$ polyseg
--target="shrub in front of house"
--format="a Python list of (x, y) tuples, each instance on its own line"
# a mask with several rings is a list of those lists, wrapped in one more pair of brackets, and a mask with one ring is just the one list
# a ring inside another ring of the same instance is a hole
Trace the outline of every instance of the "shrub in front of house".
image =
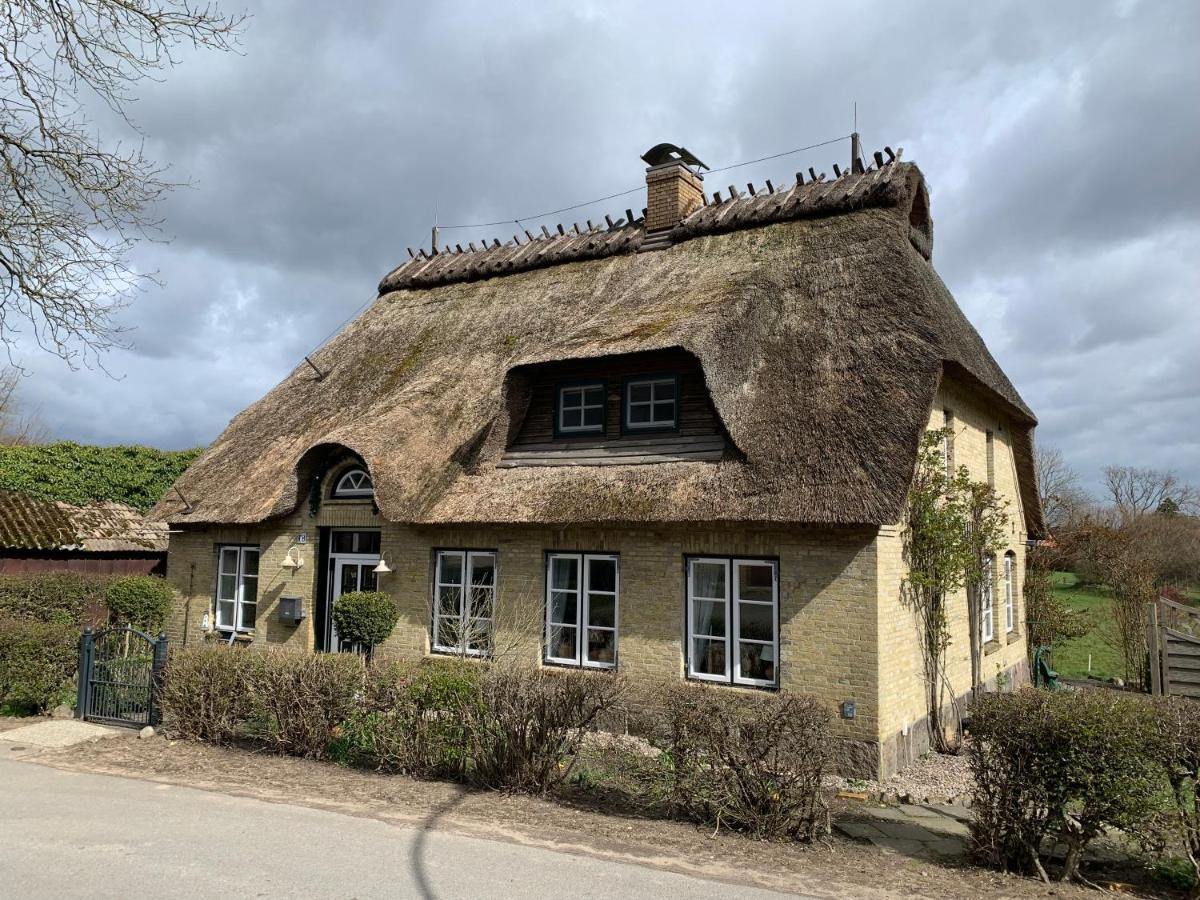
[(275, 751), (305, 758), (319, 759), (327, 756), (337, 734), (337, 728), (355, 712), (364, 693), (367, 667), (361, 657), (351, 654), (316, 654), (279, 650), (269, 650), (260, 654), (262, 663), (254, 670), (249, 689), (265, 715), (265, 725), (259, 737)]
[(815, 699), (801, 694), (742, 693), (691, 685), (667, 686), (659, 739), (670, 763), (670, 800), (675, 809), (688, 817), (714, 827), (725, 826), (765, 838), (813, 839), (829, 831), (828, 812), (822, 796), (822, 782), (831, 746), (828, 710)]
[(1046, 875), (1041, 851), (1045, 837), (1053, 837), (1067, 848), (1061, 875), (1063, 880), (1079, 879), (1082, 856), (1089, 843), (1106, 829), (1117, 828), (1134, 835), (1142, 834), (1160, 812), (1165, 786), (1163, 770), (1154, 757), (1157, 731), (1153, 704), (1128, 695), (1104, 691), (1054, 692), (1027, 689), (1014, 693), (985, 695), (976, 702), (971, 717), (970, 763), (976, 784), (972, 800), (971, 842), (974, 855), (982, 863), (1002, 870)]
[(349, 763), (391, 773), (401, 773), (420, 778), (463, 779), (467, 770), (467, 726), (469, 709), (479, 702), (479, 667), (466, 662), (438, 660), (415, 666), (402, 664), (372, 667), (369, 671), (363, 701), (339, 727), (334, 752), (334, 756)]
[(0, 616), (49, 622), (69, 623), (80, 628), (87, 624), (99, 625), (108, 619), (103, 599), (111, 576), (57, 573), (30, 575), (0, 575)]
[(105, 600), (113, 620), (117, 625), (129, 625), (152, 635), (157, 634), (162, 628), (172, 604), (173, 592), (164, 579), (146, 575), (113, 578), (109, 583), (105, 592)]
[(238, 648), (210, 644), (171, 651), (160, 695), (165, 729), (174, 736), (218, 744), (227, 744), (246, 735), (249, 724), (256, 718), (257, 703), (255, 688), (263, 657)]
[(0, 709), (20, 714), (36, 714), (71, 699), (71, 686), (78, 660), (79, 632), (76, 626), (68, 622), (43, 622), (26, 618), (0, 617)]
[(386, 593), (374, 591), (345, 593), (338, 598), (333, 610), (333, 619), (339, 638), (366, 648), (368, 653), (391, 635), (399, 618), (399, 611), (392, 597)]
[(515, 792), (545, 793), (569, 776), (585, 734), (618, 700), (625, 686), (623, 678), (611, 672), (559, 671), (515, 664), (492, 664), (479, 675), (477, 699), (464, 709), (469, 764), (467, 779), (481, 786)]

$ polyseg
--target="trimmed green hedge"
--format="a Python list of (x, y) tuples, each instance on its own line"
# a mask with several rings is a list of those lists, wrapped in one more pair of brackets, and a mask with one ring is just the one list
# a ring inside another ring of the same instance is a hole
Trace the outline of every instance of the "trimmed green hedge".
[(95, 500), (111, 500), (128, 504), (143, 512), (148, 511), (201, 452), (202, 448), (179, 451), (166, 451), (140, 446), (116, 446), (108, 447), (77, 444), (73, 442), (19, 446), (0, 446), (0, 489), (20, 491), (36, 497), (82, 505)]
[(173, 596), (171, 589), (163, 579), (155, 576), (141, 575), (114, 578), (108, 585), (105, 595), (105, 601), (116, 623), (121, 625), (128, 624), (152, 635), (161, 629), (169, 612)]
[(77, 628), (87, 624), (98, 625), (108, 620), (104, 597), (112, 576), (62, 573), (29, 575), (0, 575), (0, 616), (72, 625)]
[(71, 699), (71, 679), (77, 667), (79, 632), (73, 624), (58, 622), (42, 622), (26, 619), (0, 618), (0, 710), (26, 714), (35, 714)]
[(390, 594), (373, 591), (345, 593), (338, 598), (333, 610), (333, 620), (340, 638), (372, 648), (384, 642), (391, 634), (399, 618), (399, 611)]

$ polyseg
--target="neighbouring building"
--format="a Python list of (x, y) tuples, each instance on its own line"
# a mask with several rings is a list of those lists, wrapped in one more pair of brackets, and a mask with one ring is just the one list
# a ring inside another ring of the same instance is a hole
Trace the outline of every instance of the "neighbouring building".
[[(614, 220), (417, 254), (383, 278), (374, 303), (260, 401), (236, 417), (154, 511), (172, 525), (167, 576), (182, 595), (171, 634), (184, 644), (209, 638), (321, 651), (339, 650), (330, 612), (342, 592), (375, 587), (393, 595), (401, 621), (381, 653), (414, 659), (445, 654), (483, 655), (499, 647), (545, 665), (619, 670), (631, 678), (687, 679), (732, 690), (804, 691), (828, 702), (845, 741), (844, 770), (887, 776), (928, 747), (919, 632), (900, 590), (905, 574), (899, 525), (922, 434), (949, 422), (955, 435), (946, 452), (1010, 501), (1010, 546), (995, 561), (983, 671), (1010, 684), (1028, 678), (1021, 598), (1025, 540), (1043, 529), (1032, 461), (1033, 416), (931, 266), (932, 228), (927, 187), (917, 166), (880, 153), (833, 179), (799, 176), (789, 186), (706, 192), (701, 162), (685, 150), (662, 144), (646, 154), (647, 209)], [(970, 688), (966, 600), (955, 602), (949, 678), (959, 695)]]
[(0, 490), (0, 575), (57, 573), (108, 574), (125, 575), (166, 573), (167, 524), (144, 517), (135, 508), (113, 501), (96, 501), (82, 506), (37, 498), (21, 492)]

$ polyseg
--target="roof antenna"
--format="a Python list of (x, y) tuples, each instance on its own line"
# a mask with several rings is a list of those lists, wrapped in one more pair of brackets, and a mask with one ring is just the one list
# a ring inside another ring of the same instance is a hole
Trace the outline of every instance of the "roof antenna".
[(185, 508), (185, 514), (189, 514), (193, 512), (194, 508), (178, 488), (178, 487), (172, 484), (172, 488), (182, 502)]
[(307, 354), (304, 358), (305, 362), (317, 373), (317, 380), (322, 380), (327, 374), (317, 367)]
[(431, 242), (432, 252), (435, 256), (438, 252), (439, 229), (437, 223), (437, 203), (435, 199), (434, 210), (434, 222), (432, 228), (432, 238)]
[(864, 167), (861, 158), (861, 151), (860, 136), (857, 130), (857, 104), (855, 100), (853, 104), (853, 130), (851, 136), (851, 157), (850, 170), (854, 173), (860, 173), (864, 171)]

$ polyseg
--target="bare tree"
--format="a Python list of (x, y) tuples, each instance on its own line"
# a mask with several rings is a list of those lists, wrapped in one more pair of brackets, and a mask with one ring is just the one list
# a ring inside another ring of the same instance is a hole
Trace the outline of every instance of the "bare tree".
[(1174, 472), (1126, 466), (1107, 466), (1104, 471), (1106, 490), (1121, 522), (1126, 524), (1168, 505), (1174, 511), (1195, 513), (1200, 502), (1200, 494), (1191, 486), (1180, 481)]
[(1077, 474), (1069, 464), (1058, 448), (1040, 445), (1035, 448), (1034, 461), (1038, 488), (1046, 524), (1052, 530), (1068, 524), (1086, 508), (1088, 501), (1086, 493), (1080, 488)]
[(36, 412), (30, 412), (22, 409), (17, 392), (21, 376), (19, 370), (12, 368), (0, 369), (0, 445), (21, 445), (38, 443), (45, 439), (46, 430)]
[(148, 276), (131, 268), (128, 256), (136, 241), (158, 234), (150, 208), (171, 186), (163, 168), (146, 157), (141, 147), (102, 143), (84, 112), (87, 99), (98, 99), (133, 127), (126, 111), (134, 84), (176, 64), (174, 53), (180, 45), (229, 50), (245, 17), (224, 15), (215, 5), (198, 5), (189, 0), (6, 0), (0, 8), (0, 341), (10, 352), (21, 327), (28, 324), (36, 344), (70, 362), (82, 355), (97, 355), (115, 345), (121, 333), (113, 315)]

